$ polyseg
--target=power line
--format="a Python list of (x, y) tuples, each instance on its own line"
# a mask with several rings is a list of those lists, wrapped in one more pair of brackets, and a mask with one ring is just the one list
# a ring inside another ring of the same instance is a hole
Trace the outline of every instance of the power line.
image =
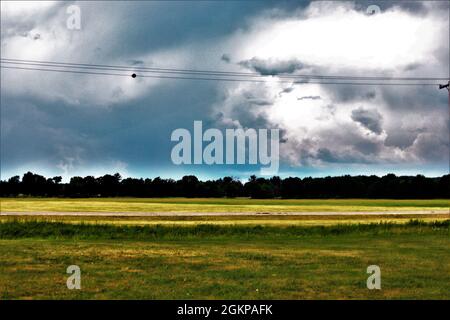
[(97, 75), (101, 75), (120, 76), (124, 76), (128, 77), (131, 75), (127, 74), (107, 73), (101, 73), (85, 71), (67, 70), (54, 70), (50, 69), (30, 68), (25, 68), (19, 67), (5, 66), (1, 65), (0, 68), (13, 69), (26, 70), (45, 71), (53, 71), (67, 73), (89, 74)]
[[(191, 80), (220, 81), (245, 82), (256, 82), (258, 83), (273, 82), (292, 83), (292, 81), (280, 80), (270, 80), (242, 79), (221, 78), (203, 77), (182, 77), (176, 76), (154, 75), (136, 75), (136, 77), (149, 78), (168, 79)], [(339, 85), (364, 85), (409, 86), (435, 86), (438, 84), (428, 83), (398, 83), (386, 82), (382, 83), (368, 82), (353, 82), (343, 81), (339, 82), (327, 81), (307, 81), (303, 82), (295, 82), (295, 84), (316, 84)], [(9, 66), (0, 65), (0, 68), (7, 69), (27, 70), (36, 71), (58, 72), (67, 73), (84, 74), (97, 75), (120, 76), (130, 77), (130, 74), (85, 71), (73, 70), (68, 70), (44, 68), (37, 68), (31, 67), (27, 68), (23, 67)]]
[[(227, 81), (240, 82), (244, 81), (245, 82), (256, 82), (260, 83), (264, 82), (268, 82), (271, 80), (238, 79), (222, 78), (200, 77), (183, 77), (175, 76), (153, 75), (138, 75), (132, 74), (134, 75), (130, 75), (134, 77), (149, 78), (169, 79), (192, 80), (206, 80)], [(53, 72), (76, 73), (96, 75), (124, 76), (129, 77), (131, 76), (128, 74), (108, 73), (100, 72), (81, 71), (73, 70), (52, 69), (48, 68), (35, 68), (31, 67), (29, 68), (10, 66), (6, 66), (0, 65), (0, 68), (12, 69), (25, 70), (46, 71)], [(287, 81), (273, 80), (279, 82), (285, 82), (292, 83), (292, 81)]]
[[(187, 69), (165, 68), (130, 66), (107, 65), (97, 64), (75, 63), (69, 63), (35, 60), (0, 58), (3, 63), (42, 66), (46, 66), (62, 68), (92, 69), (99, 70), (128, 71), (131, 72), (138, 71), (144, 73), (152, 72), (161, 73), (169, 73), (193, 75), (203, 75), (227, 77), (232, 77), (241, 76), (255, 78), (266, 78), (271, 75), (264, 75), (257, 73), (220, 71), (202, 70)], [(448, 78), (442, 77), (408, 77), (364, 76), (342, 76), (320, 75), (314, 75), (296, 74), (294, 75), (276, 75), (277, 78), (288, 79), (296, 79), (300, 78), (313, 79), (354, 80), (368, 80), (366, 81), (377, 80), (389, 81), (393, 80), (414, 81), (434, 81), (449, 80)]]

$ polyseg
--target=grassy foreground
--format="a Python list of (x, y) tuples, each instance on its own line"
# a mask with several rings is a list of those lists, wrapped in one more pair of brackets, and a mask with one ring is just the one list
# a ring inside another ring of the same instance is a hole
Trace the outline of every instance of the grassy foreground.
[[(85, 299), (270, 299), (450, 299), (450, 220), (435, 222), (423, 222), (415, 220), (403, 224), (389, 223), (341, 224), (324, 226), (228, 225), (190, 225), (186, 226), (90, 224), (7, 219), (0, 223), (0, 299), (80, 298)], [(82, 290), (67, 290), (65, 283), (67, 278), (66, 267), (73, 264), (80, 265), (82, 272)], [(370, 290), (366, 289), (367, 267), (373, 264), (380, 266), (382, 275), (382, 290)]]
[(368, 212), (430, 210), (449, 210), (450, 203), (448, 199), (414, 200), (357, 199), (255, 199), (239, 198), (235, 199), (215, 198), (188, 198), (96, 198), (78, 199), (56, 198), (0, 198), (1, 212), (15, 211), (24, 212), (194, 212), (198, 213), (209, 212), (257, 212), (261, 213), (284, 212), (353, 212), (364, 211)]

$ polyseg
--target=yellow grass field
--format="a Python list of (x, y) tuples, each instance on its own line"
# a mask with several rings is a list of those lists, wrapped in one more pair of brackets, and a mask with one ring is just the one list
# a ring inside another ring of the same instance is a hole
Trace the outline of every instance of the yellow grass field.
[(85, 199), (49, 198), (0, 198), (0, 206), (1, 212), (121, 212), (189, 212), (204, 213), (208, 212), (265, 213), (312, 212), (367, 212), (433, 210), (442, 211), (449, 210), (450, 203), (448, 199), (417, 200), (355, 199), (272, 199), (267, 200), (240, 198), (235, 199), (213, 198), (202, 199), (192, 198), (89, 198)]

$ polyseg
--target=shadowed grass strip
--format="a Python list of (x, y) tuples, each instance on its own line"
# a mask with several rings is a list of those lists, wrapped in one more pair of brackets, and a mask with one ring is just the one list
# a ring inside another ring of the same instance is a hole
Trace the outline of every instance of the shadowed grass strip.
[(192, 226), (172, 226), (160, 225), (146, 226), (93, 224), (75, 224), (59, 222), (29, 221), (9, 220), (11, 221), (0, 222), (0, 239), (37, 238), (65, 238), (88, 239), (119, 239), (142, 240), (152, 240), (163, 239), (172, 240), (191, 238), (238, 238), (242, 239), (261, 238), (293, 238), (305, 236), (322, 236), (348, 234), (397, 234), (409, 232), (450, 234), (450, 220), (427, 222), (416, 220), (411, 220), (407, 223), (401, 224), (387, 222), (366, 224), (338, 224), (330, 226), (249, 226), (242, 225), (236, 226), (231, 225), (225, 226), (201, 224)]

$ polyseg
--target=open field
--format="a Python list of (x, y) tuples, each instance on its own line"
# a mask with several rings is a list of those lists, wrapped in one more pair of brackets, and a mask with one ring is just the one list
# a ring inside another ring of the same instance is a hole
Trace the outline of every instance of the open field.
[(423, 222), (444, 221), (450, 219), (450, 214), (434, 214), (424, 215), (402, 214), (393, 216), (384, 214), (356, 215), (246, 215), (242, 215), (234, 216), (224, 215), (206, 216), (202, 215), (192, 216), (102, 216), (80, 215), (76, 216), (64, 215), (38, 215), (31, 215), (11, 216), (5, 215), (0, 217), (0, 222), (13, 221), (18, 221), (25, 222), (29, 221), (52, 222), (62, 222), (76, 224), (98, 224), (121, 225), (135, 225), (139, 226), (150, 225), (179, 226), (212, 225), (235, 226), (245, 225), (250, 226), (322, 226), (342, 224), (357, 224), (380, 223), (390, 222), (393, 223), (406, 223), (413, 219), (419, 218)]
[(1, 213), (14, 212), (118, 212), (140, 213), (144, 212), (153, 213), (161, 213), (168, 212), (181, 213), (185, 212), (192, 213), (267, 213), (318, 212), (350, 212), (425, 211), (438, 211), (442, 213), (449, 212), (449, 199), (415, 200), (394, 200), (378, 199), (374, 200), (364, 199), (270, 199), (266, 200), (239, 198), (235, 199), (215, 198), (208, 199), (186, 198), (88, 198), (78, 199), (56, 198), (0, 198)]
[[(110, 298), (139, 299), (321, 299), (450, 299), (450, 220), (433, 223), (420, 222), (416, 220), (401, 224), (346, 224), (327, 226), (223, 226), (217, 225), (167, 226), (98, 225), (8, 220), (0, 223), (0, 298), (19, 299), (63, 298), (100, 299)], [(67, 265), (78, 264), (82, 271), (82, 290), (68, 290), (65, 285)], [(367, 290), (366, 285), (366, 267), (373, 264), (380, 266), (382, 274), (382, 290)]]
[[(145, 199), (115, 198), (89, 199), (1, 198), (0, 223), (0, 299), (450, 299), (450, 218), (448, 200), (261, 200), (239, 199)], [(74, 264), (80, 266), (82, 271), (82, 290), (68, 290), (66, 286), (66, 267)], [(380, 266), (382, 274), (382, 290), (367, 290), (367, 267), (373, 264)], [(176, 213), (168, 216), (138, 216), (142, 213)], [(129, 216), (95, 216), (86, 213), (108, 214), (123, 213)], [(181, 213), (196, 213), (193, 215), (178, 215)], [(14, 211), (22, 215), (13, 216)]]

